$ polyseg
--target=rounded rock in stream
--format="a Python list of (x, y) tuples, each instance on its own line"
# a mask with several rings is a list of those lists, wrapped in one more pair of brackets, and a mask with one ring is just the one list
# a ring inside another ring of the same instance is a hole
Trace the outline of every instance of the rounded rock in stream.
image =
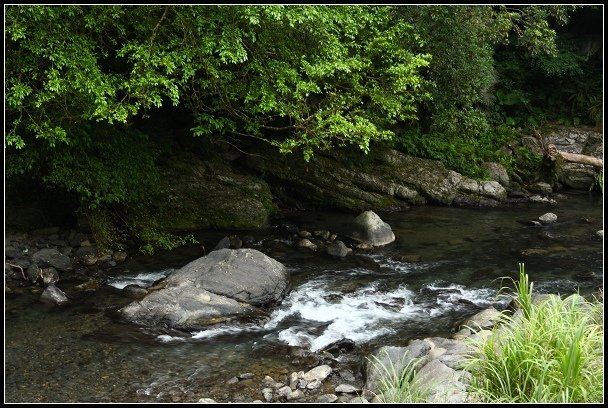
[(288, 273), (283, 264), (254, 249), (221, 249), (212, 252), (205, 256), (197, 259), (170, 274), (163, 283), (164, 287), (145, 296), (142, 300), (134, 302), (120, 309), (120, 313), (126, 320), (147, 326), (165, 325), (178, 329), (195, 329), (228, 320), (233, 317), (248, 316), (256, 313), (258, 307), (267, 307), (278, 303), (288, 291)]
[(347, 235), (348, 237), (360, 242), (367, 242), (375, 246), (380, 246), (388, 244), (395, 241), (395, 236), (389, 224), (383, 221), (377, 214), (372, 211), (365, 211), (355, 218), (351, 226), (351, 230)]

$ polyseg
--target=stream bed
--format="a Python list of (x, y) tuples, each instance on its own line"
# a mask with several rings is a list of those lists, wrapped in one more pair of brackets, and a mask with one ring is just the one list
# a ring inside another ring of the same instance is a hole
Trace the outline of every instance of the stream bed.
[[(401, 212), (377, 213), (392, 227), (397, 240), (389, 245), (337, 259), (294, 246), (294, 239), (284, 228), (287, 224), (306, 231), (326, 230), (340, 234), (356, 214), (302, 211), (281, 212), (266, 231), (201, 232), (196, 235), (200, 244), (149, 257), (136, 255), (109, 271), (103, 287), (83, 295), (64, 307), (50, 307), (38, 301), (41, 288), (28, 288), (21, 296), (5, 296), (5, 402), (19, 403), (114, 402), (195, 402), (206, 396), (220, 402), (249, 402), (261, 398), (259, 383), (266, 374), (276, 378), (311, 368), (311, 362), (299, 350), (315, 353), (345, 338), (357, 344), (357, 359), (345, 359), (345, 365), (359, 382), (363, 374), (357, 361), (381, 345), (405, 345), (412, 339), (434, 336), (450, 337), (457, 323), (487, 307), (504, 308), (509, 300), (500, 289), (513, 283), (503, 277), (516, 279), (522, 262), (536, 292), (590, 295), (603, 285), (603, 240), (596, 232), (603, 229), (603, 196), (561, 195), (556, 206), (535, 205), (477, 209), (425, 206)], [(210, 250), (227, 233), (251, 237), (251, 246), (282, 262), (290, 272), (291, 292), (263, 320), (219, 325), (203, 331), (188, 333), (138, 328), (114, 319), (111, 312), (131, 301), (121, 294), (122, 287), (133, 282), (145, 287)], [(558, 215), (555, 224), (535, 226), (530, 222), (548, 211)], [(243, 373), (253, 373), (253, 379), (231, 386), (226, 381)]]

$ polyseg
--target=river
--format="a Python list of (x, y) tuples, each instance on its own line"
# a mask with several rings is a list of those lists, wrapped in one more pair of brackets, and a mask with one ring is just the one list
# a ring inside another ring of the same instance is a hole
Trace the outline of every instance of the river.
[[(252, 238), (252, 245), (283, 263), (289, 269), (292, 290), (264, 321), (234, 323), (192, 333), (142, 329), (114, 320), (112, 311), (130, 301), (121, 295), (120, 288), (133, 281), (145, 286), (211, 250), (227, 231), (201, 232), (196, 235), (201, 244), (150, 257), (135, 256), (108, 272), (102, 288), (78, 296), (67, 306), (53, 308), (39, 302), (40, 288), (30, 288), (18, 296), (5, 297), (5, 402), (21, 403), (118, 402), (195, 402), (206, 396), (221, 402), (262, 400), (259, 383), (266, 374), (275, 378), (310, 368), (306, 359), (297, 357), (293, 350), (318, 351), (342, 337), (354, 341), (361, 356), (381, 345), (404, 345), (412, 339), (433, 335), (449, 337), (456, 323), (488, 306), (504, 307), (509, 300), (499, 290), (513, 284), (503, 277), (518, 278), (519, 264), (523, 263), (536, 292), (568, 294), (577, 291), (587, 296), (603, 284), (603, 240), (595, 232), (603, 229), (603, 197), (571, 193), (558, 198), (556, 207), (540, 205), (477, 209), (425, 206), (402, 212), (378, 213), (393, 229), (397, 240), (389, 245), (340, 260), (294, 247), (284, 225), (294, 225), (307, 231), (324, 230), (340, 233), (355, 215), (330, 212), (282, 212), (266, 231), (235, 232)], [(557, 223), (535, 227), (529, 223), (548, 211), (557, 214)], [(228, 379), (246, 372), (254, 373), (254, 380), (242, 381), (237, 388), (226, 385)], [(355, 363), (351, 368), (359, 381), (362, 376)]]

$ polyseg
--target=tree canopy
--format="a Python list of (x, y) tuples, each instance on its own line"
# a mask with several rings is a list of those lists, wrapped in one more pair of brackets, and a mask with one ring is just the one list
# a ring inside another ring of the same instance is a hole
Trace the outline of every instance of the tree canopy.
[(21, 149), (32, 138), (44, 140), (51, 146), (71, 141), (69, 129), (85, 121), (128, 123), (131, 117), (167, 103), (185, 103), (192, 110), (196, 123), (194, 135), (233, 134), (264, 139), (286, 152), (301, 148), (307, 157), (316, 149), (338, 144), (354, 143), (367, 151), (370, 141), (388, 137), (386, 126), (398, 120), (416, 119), (416, 103), (425, 98), (423, 69), (429, 65), (430, 55), (421, 52), (420, 39), (406, 21), (395, 21), (392, 8), (373, 6), (241, 6), (9, 6), (7, 10), (7, 101), (10, 123), (7, 144)]
[(391, 137), (390, 124), (419, 119), (418, 106), (431, 102), (434, 114), (448, 116), (484, 102), (493, 82), (493, 51), (496, 44), (508, 42), (510, 33), (517, 33), (517, 41), (534, 55), (555, 56), (555, 32), (549, 25), (549, 17), (564, 25), (575, 6), (525, 6), (517, 8), (482, 6), (161, 6), (59, 6), (6, 6), (6, 63), (7, 145), (20, 149), (31, 139), (45, 140), (51, 147), (74, 139), (69, 132), (84, 122), (128, 123), (135, 115), (146, 115), (151, 108), (169, 104), (186, 104), (195, 118), (194, 135), (226, 134), (257, 137), (277, 146), (286, 153), (301, 148), (307, 158), (317, 149), (325, 149), (335, 145), (354, 144), (367, 151), (370, 141)]
[[(191, 114), (190, 134), (204, 138), (251, 139), (274, 146), (284, 153), (295, 152), (306, 160), (317, 151), (352, 145), (367, 153), (373, 143), (391, 140), (408, 153), (440, 159), (458, 170), (468, 171), (497, 148), (505, 132), (495, 132), (497, 124), (517, 125), (530, 120), (537, 105), (571, 104), (573, 116), (597, 108), (597, 89), (582, 90), (594, 54), (557, 32), (581, 6), (489, 6), (267, 5), (253, 6), (189, 5), (5, 5), (5, 147), (7, 176), (26, 174), (77, 195), (87, 209), (119, 204), (127, 206), (151, 200), (158, 187), (156, 163), (171, 143), (170, 136), (141, 131), (138, 120), (158, 113), (160, 107), (180, 106)], [(556, 92), (555, 82), (578, 84)], [(540, 86), (546, 78), (553, 78), (544, 89)]]

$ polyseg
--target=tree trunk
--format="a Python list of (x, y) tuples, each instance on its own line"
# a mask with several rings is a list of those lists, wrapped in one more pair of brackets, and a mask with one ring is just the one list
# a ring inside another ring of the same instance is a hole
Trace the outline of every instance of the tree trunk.
[(603, 160), (592, 156), (566, 152), (558, 151), (554, 144), (548, 144), (546, 151), (547, 155), (551, 161), (555, 161), (559, 155), (565, 161), (569, 162), (582, 164), (586, 165), (590, 165), (599, 168), (603, 168)]

